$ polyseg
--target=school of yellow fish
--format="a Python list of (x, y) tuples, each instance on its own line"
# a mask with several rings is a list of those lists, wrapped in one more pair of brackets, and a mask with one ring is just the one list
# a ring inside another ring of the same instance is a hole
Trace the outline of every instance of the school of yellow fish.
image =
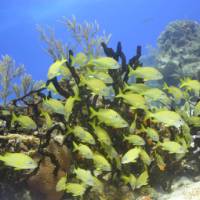
[[(164, 170), (167, 164), (165, 159), (160, 152), (164, 151), (170, 154), (183, 155), (187, 152), (192, 140), (188, 124), (196, 127), (200, 127), (200, 102), (193, 106), (193, 116), (184, 109), (190, 100), (187, 95), (189, 91), (193, 95), (199, 95), (200, 89), (200, 82), (196, 80), (186, 79), (181, 80), (180, 87), (168, 86), (165, 82), (162, 88), (153, 88), (148, 85), (148, 81), (156, 80), (160, 80), (164, 77), (156, 68), (150, 67), (139, 67), (134, 71), (129, 65), (129, 77), (142, 78), (144, 83), (129, 82), (124, 84), (124, 88), (121, 88), (118, 94), (116, 94), (114, 99), (121, 102), (123, 108), (127, 108), (130, 113), (130, 117), (119, 108), (106, 107), (100, 102), (96, 107), (90, 106), (89, 110), (90, 116), (90, 120), (87, 127), (82, 126), (82, 121), (77, 121), (75, 125), (68, 123), (73, 113), (75, 105), (82, 101), (79, 91), (79, 87), (85, 87), (93, 96), (98, 95), (100, 100), (105, 96), (109, 96), (109, 92), (108, 88), (113, 82), (108, 70), (118, 70), (121, 66), (113, 59), (108, 57), (90, 58), (89, 60), (85, 54), (81, 53), (72, 58), (72, 63), (76, 68), (78, 72), (85, 72), (80, 77), (80, 82), (77, 88), (72, 79), (74, 95), (67, 98), (68, 99), (47, 98), (42, 101), (41, 115), (48, 129), (54, 124), (53, 115), (62, 115), (66, 122), (66, 133), (65, 137), (73, 137), (73, 154), (77, 154), (82, 162), (85, 160), (91, 161), (91, 169), (86, 166), (77, 166), (72, 172), (75, 181), (68, 180), (68, 174), (60, 179), (57, 185), (57, 191), (64, 190), (74, 196), (82, 196), (88, 188), (93, 188), (90, 190), (102, 193), (103, 182), (114, 175), (113, 166), (117, 166), (121, 175), (120, 179), (125, 184), (129, 184), (133, 190), (148, 184), (149, 175), (148, 172), (148, 166), (154, 162), (160, 170)], [(36, 167), (35, 163), (25, 155), (17, 154), (13, 160), (12, 155), (7, 153), (0, 158), (6, 165), (12, 166), (17, 169), (31, 169)], [(70, 72), (65, 65), (66, 59), (58, 60), (50, 66), (48, 74), (48, 80), (58, 76), (64, 77), (70, 77)], [(37, 130), (37, 123), (27, 116), (12, 114), (12, 126), (18, 124), (22, 129)], [(180, 133), (180, 137), (174, 140), (162, 135), (160, 130), (155, 124), (167, 130), (169, 127), (173, 127)], [(128, 174), (123, 169), (128, 165), (134, 165), (142, 161), (144, 169), (139, 175), (132, 172)], [(123, 152), (117, 145), (116, 138), (120, 137), (124, 146)], [(138, 123), (141, 118), (137, 111), (142, 109), (145, 114), (144, 119)], [(146, 148), (147, 146), (152, 148), (153, 154)], [(47, 89), (56, 92), (51, 86)], [(171, 110), (171, 105), (175, 106), (175, 110)], [(84, 106), (83, 113), (86, 110)], [(183, 105), (182, 109), (180, 105)]]

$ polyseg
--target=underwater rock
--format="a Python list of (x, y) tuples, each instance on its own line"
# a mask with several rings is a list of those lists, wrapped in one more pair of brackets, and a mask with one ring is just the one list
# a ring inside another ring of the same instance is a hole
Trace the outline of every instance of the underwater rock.
[(167, 82), (172, 83), (175, 81), (175, 78), (181, 78), (185, 76), (189, 76), (200, 80), (200, 25), (197, 21), (183, 20), (179, 20), (170, 23), (166, 28), (160, 35), (157, 43), (158, 47), (158, 51), (156, 55), (157, 65), (164, 75)]
[(55, 156), (60, 166), (57, 175), (54, 175), (55, 164), (50, 161), (52, 160), (48, 157), (45, 157), (42, 161), (38, 170), (36, 174), (30, 177), (28, 181), (28, 185), (31, 192), (31, 194), (34, 200), (41, 200), (39, 199), (48, 200), (60, 200), (65, 192), (57, 192), (56, 189), (56, 185), (58, 181), (61, 177), (66, 175), (66, 173), (69, 169), (71, 159), (71, 155), (67, 147), (63, 145), (64, 146), (61, 146), (56, 143), (52, 141), (51, 141), (47, 149), (51, 153)]
[(176, 181), (172, 186), (173, 191), (172, 192), (168, 194), (160, 195), (159, 200), (199, 200), (200, 198), (200, 182), (193, 182), (189, 179), (185, 177), (181, 177), (178, 181), (177, 179)]

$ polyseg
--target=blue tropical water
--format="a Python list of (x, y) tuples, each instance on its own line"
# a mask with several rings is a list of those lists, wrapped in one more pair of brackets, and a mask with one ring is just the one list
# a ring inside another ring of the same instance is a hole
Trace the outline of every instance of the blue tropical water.
[[(74, 199), (101, 200), (188, 200), (195, 196), (194, 200), (200, 200), (200, 175), (200, 16), (200, 3), (196, 0), (62, 0), (0, 0), (0, 7), (0, 75), (0, 200), (70, 200)], [(100, 26), (99, 36), (104, 33), (112, 35), (108, 44), (99, 42), (96, 35), (90, 38), (87, 33), (83, 36), (77, 35), (87, 30), (83, 25), (83, 30), (78, 29), (78, 34), (72, 35), (63, 22), (65, 16), (73, 26), (73, 19), (82, 25), (96, 21)], [(41, 41), (41, 34), (38, 30), (38, 25), (49, 33), (49, 26), (54, 32), (56, 37), (45, 43), (45, 37)], [(86, 45), (73, 50), (73, 42), (75, 37), (86, 43), (93, 41), (92, 47)], [(62, 42), (62, 48), (66, 42), (73, 51), (59, 51), (60, 47), (55, 38)], [(49, 42), (55, 42), (51, 53), (47, 53)], [(99, 50), (104, 50), (104, 54), (97, 54), (92, 48)], [(17, 64), (24, 64), (27, 74), (20, 68)], [(43, 80), (43, 82), (34, 82), (31, 77), (35, 80)], [(140, 52), (142, 46), (142, 58)]]
[(182, 19), (200, 20), (199, 8), (200, 4), (197, 0), (173, 0), (173, 2), (166, 0), (154, 0), (150, 1), (144, 0), (86, 0), (60, 0), (56, 1), (50, 0), (17, 0), (1, 0), (0, 5), (0, 19), (1, 23), (0, 30), (0, 54), (7, 54), (14, 58), (16, 62), (25, 64), (27, 71), (32, 74), (34, 79), (46, 79), (46, 74), (51, 61), (49, 57), (44, 51), (44, 47), (39, 38), (39, 34), (36, 30), (36, 25), (49, 26), (55, 29), (57, 38), (61, 39), (64, 41), (69, 41), (70, 39), (65, 28), (59, 21), (63, 16), (70, 17), (75, 14), (77, 21), (81, 22), (85, 20), (92, 22), (96, 19), (102, 28), (113, 35), (109, 46), (115, 47), (118, 40), (122, 42), (124, 51), (128, 57), (132, 56), (135, 52), (136, 45), (142, 45), (145, 54), (145, 46), (150, 44), (155, 46), (157, 38), (166, 25), (173, 20)]

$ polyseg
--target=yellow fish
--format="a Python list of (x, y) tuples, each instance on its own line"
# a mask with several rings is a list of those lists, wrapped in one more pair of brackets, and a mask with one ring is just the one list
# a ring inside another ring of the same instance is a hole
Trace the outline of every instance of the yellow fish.
[(198, 96), (199, 96), (200, 90), (200, 82), (197, 80), (193, 80), (189, 78), (184, 78), (186, 79), (182, 79), (181, 82), (180, 88), (185, 88), (190, 91), (194, 91), (195, 95)]
[(146, 101), (152, 103), (150, 102), (158, 101), (167, 105), (168, 105), (172, 102), (171, 101), (167, 95), (161, 90), (157, 88), (151, 88), (147, 90), (140, 94), (144, 95), (144, 96), (146, 100)]
[(148, 137), (153, 141), (158, 142), (159, 140), (159, 136), (158, 132), (154, 129), (149, 127), (146, 128), (142, 126), (142, 130), (146, 132)]
[(130, 185), (132, 189), (133, 190), (137, 188), (137, 189), (143, 186), (148, 184), (148, 179), (149, 177), (147, 171), (143, 171), (145, 172), (141, 173), (139, 177), (134, 176), (136, 175), (131, 174), (128, 176), (122, 176), (122, 180), (124, 180), (125, 184), (130, 184)]
[(121, 163), (124, 164), (131, 163), (135, 163), (140, 154), (141, 149), (137, 147), (130, 149), (129, 151), (125, 153), (125, 154), (122, 158)]
[(91, 149), (86, 145), (82, 144), (77, 145), (74, 141), (73, 143), (73, 147), (74, 147), (73, 151), (78, 151), (80, 155), (84, 158), (89, 159), (93, 159), (93, 153)]
[(130, 185), (133, 191), (134, 189), (135, 191), (136, 185), (136, 181), (137, 181), (136, 177), (132, 174), (128, 175), (130, 176), (126, 176), (124, 175), (121, 177), (122, 179), (125, 183), (126, 184), (130, 184)]
[(88, 89), (92, 91), (92, 93), (96, 95), (107, 96), (107, 92), (108, 90), (106, 85), (103, 81), (96, 78), (90, 78), (86, 79), (84, 76), (80, 75), (80, 81), (81, 81), (80, 85), (85, 85), (89, 88)]
[(131, 93), (127, 93), (123, 94), (121, 90), (117, 96), (116, 94), (116, 98), (122, 98), (124, 101), (126, 103), (137, 109), (137, 108), (144, 109), (146, 108), (145, 104), (146, 104), (144, 97), (139, 94)]
[(107, 84), (109, 84), (113, 83), (113, 80), (110, 76), (107, 71), (93, 71), (89, 69), (88, 70), (86, 76), (89, 78), (95, 78), (100, 80)]
[(94, 191), (98, 193), (103, 194), (104, 190), (104, 185), (99, 179), (94, 176), (93, 179), (94, 177), (94, 184), (91, 189), (91, 191)]
[(140, 94), (145, 91), (151, 88), (149, 86), (142, 83), (132, 83), (129, 85), (125, 83), (124, 90), (122, 91), (133, 91), (131, 92)]
[(90, 66), (94, 66), (96, 68), (101, 70), (104, 69), (102, 70), (115, 69), (119, 69), (120, 67), (120, 66), (117, 61), (112, 58), (108, 57), (98, 57), (100, 58), (92, 59), (87, 63), (88, 68)]
[(130, 67), (129, 66), (130, 71), (129, 73), (129, 77), (133, 75), (137, 77), (137, 78), (141, 78), (145, 81), (155, 80), (159, 80), (163, 78), (163, 76), (156, 68), (150, 67), (139, 67), (135, 69), (137, 70), (134, 70)]
[(76, 178), (80, 180), (85, 184), (91, 186), (95, 185), (94, 184), (94, 180), (90, 170), (86, 170), (81, 168), (76, 168), (78, 169), (74, 169), (74, 173), (76, 174)]
[(129, 132), (132, 134), (133, 133), (136, 131), (136, 124), (137, 114), (136, 114), (134, 119), (129, 128)]
[(112, 145), (112, 142), (109, 135), (106, 131), (106, 130), (97, 125), (96, 125), (93, 123), (91, 124), (94, 130), (95, 135), (97, 136), (98, 140), (101, 144)]
[(71, 65), (76, 67), (80, 67), (85, 65), (87, 63), (88, 59), (86, 55), (84, 53), (80, 52), (75, 55), (77, 56), (71, 56), (72, 64)]
[(142, 146), (146, 144), (146, 143), (143, 138), (138, 135), (132, 134), (134, 135), (124, 136), (124, 140), (127, 140), (128, 142), (128, 143), (139, 146), (141, 145)]
[(34, 130), (37, 129), (37, 125), (36, 124), (29, 116), (22, 115), (16, 116), (13, 112), (11, 124), (15, 123), (13, 122), (18, 122), (22, 128), (30, 130)]
[(188, 123), (193, 126), (196, 127), (200, 127), (200, 117), (196, 116), (191, 116), (189, 119)]
[(91, 133), (90, 133), (87, 131), (82, 127), (77, 125), (78, 126), (76, 126), (72, 128), (68, 127), (68, 131), (67, 134), (73, 133), (75, 137), (79, 138), (80, 141), (86, 143), (94, 145), (96, 143), (94, 138)]
[(35, 169), (37, 167), (37, 163), (30, 157), (27, 155), (23, 153), (6, 153), (2, 156), (1, 154), (0, 156), (0, 160), (3, 161), (5, 165), (13, 167), (17, 170), (30, 169)]
[(163, 143), (159, 143), (158, 146), (161, 146), (162, 149), (169, 152), (169, 153), (174, 154), (172, 153), (182, 154), (186, 153), (186, 150), (183, 146), (176, 142), (172, 141), (164, 141)]
[(56, 191), (59, 191), (57, 192), (65, 190), (66, 186), (67, 178), (67, 176), (63, 176), (65, 177), (61, 177), (57, 183), (56, 186)]
[(152, 117), (158, 122), (163, 123), (167, 126), (174, 126), (178, 128), (179, 128), (185, 123), (184, 121), (179, 114), (173, 111), (166, 110), (163, 110), (153, 113), (150, 114), (150, 117)]
[(166, 167), (166, 162), (165, 164), (164, 160), (161, 155), (160, 155), (156, 153), (155, 152), (155, 157), (157, 165), (161, 171), (164, 171)]
[(71, 193), (72, 195), (72, 196), (76, 197), (77, 196), (83, 196), (83, 194), (84, 194), (86, 190), (86, 186), (85, 184), (71, 183), (67, 183), (65, 188), (67, 193)]
[(72, 113), (75, 102), (75, 101), (79, 101), (81, 100), (79, 96), (79, 93), (78, 88), (74, 88), (74, 91), (75, 95), (73, 96), (68, 97), (68, 99), (66, 100), (64, 108), (65, 108), (65, 120), (68, 121), (70, 116)]
[(111, 109), (99, 109), (98, 112), (96, 111), (91, 107), (90, 108), (91, 114), (91, 118), (95, 117), (96, 116), (101, 123), (104, 123), (109, 126), (116, 128), (121, 128), (128, 127), (128, 123), (115, 111)]
[(145, 164), (149, 166), (150, 165), (152, 160), (151, 159), (147, 152), (143, 149), (141, 149), (140, 154), (141, 159)]
[(167, 83), (164, 83), (164, 85), (163, 90), (167, 90), (168, 93), (172, 95), (175, 101), (180, 102), (181, 99), (184, 99), (184, 96), (182, 91), (180, 91), (182, 90), (174, 86), (168, 86)]
[(45, 124), (47, 128), (51, 128), (53, 124), (53, 122), (49, 114), (47, 113), (49, 112), (41, 112), (41, 115), (45, 117)]
[(194, 108), (194, 115), (196, 116), (200, 116), (200, 101), (198, 102), (197, 103)]
[(112, 169), (110, 164), (103, 155), (99, 154), (100, 153), (95, 153), (93, 159), (96, 170), (103, 171), (111, 171)]
[(58, 60), (57, 60), (49, 67), (48, 74), (48, 79), (53, 79), (54, 77), (62, 75), (62, 76), (66, 76), (70, 75), (70, 73), (69, 69), (65, 66), (65, 64), (67, 60), (63, 58), (64, 59)]
[(65, 115), (65, 108), (61, 101), (60, 101), (56, 99), (46, 99), (44, 100), (43, 101), (43, 109), (48, 112), (61, 114), (64, 115)]

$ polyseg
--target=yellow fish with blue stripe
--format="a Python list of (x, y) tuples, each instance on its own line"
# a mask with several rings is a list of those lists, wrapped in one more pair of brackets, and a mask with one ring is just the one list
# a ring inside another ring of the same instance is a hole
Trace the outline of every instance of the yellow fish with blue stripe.
[(63, 104), (60, 100), (54, 99), (46, 99), (44, 100), (43, 101), (43, 109), (48, 112), (53, 113), (55, 113), (65, 115), (65, 108)]
[(94, 184), (94, 180), (90, 170), (86, 170), (81, 168), (76, 168), (78, 169), (74, 169), (74, 174), (76, 174), (76, 178), (82, 181), (82, 183), (87, 184), (85, 185), (93, 186)]
[(33, 130), (37, 129), (37, 125), (36, 124), (29, 116), (22, 115), (16, 116), (13, 112), (11, 124), (14, 124), (14, 122), (18, 122), (21, 127), (28, 130)]
[(129, 126), (127, 122), (115, 111), (112, 109), (104, 109), (102, 108), (97, 111), (95, 111), (91, 106), (90, 108), (91, 114), (91, 118), (95, 117), (96, 116), (100, 122), (100, 123), (104, 123), (108, 126), (110, 126), (116, 128), (124, 128)]
[(95, 123), (91, 123), (92, 126), (94, 130), (95, 135), (96, 135), (98, 140), (101, 144), (112, 145), (112, 143), (111, 139), (109, 135), (106, 131), (106, 130), (99, 126), (94, 124)]
[(156, 68), (150, 67), (137, 67), (134, 71), (130, 66), (129, 69), (129, 77), (133, 75), (137, 78), (141, 78), (145, 81), (155, 80), (159, 80), (163, 78), (163, 76)]
[(116, 98), (122, 98), (124, 102), (132, 106), (132, 108), (138, 109), (136, 108), (145, 109), (146, 107), (145, 103), (146, 105), (145, 99), (142, 95), (134, 93), (130, 93), (130, 92), (123, 94), (121, 90), (120, 91), (118, 95), (116, 95)]
[(4, 164), (8, 166), (13, 167), (17, 170), (34, 169), (37, 167), (37, 163), (30, 157), (27, 155), (23, 153), (5, 153), (4, 155), (0, 155), (0, 160), (4, 162)]
[(73, 133), (75, 137), (79, 138), (79, 139), (81, 142), (94, 145), (96, 143), (94, 138), (91, 133), (90, 133), (82, 127), (77, 125), (78, 126), (76, 126), (72, 128), (68, 127), (68, 131), (67, 134)]
[(93, 159), (93, 152), (92, 151), (87, 145), (83, 144), (76, 144), (74, 141), (73, 143), (73, 147), (74, 147), (73, 151), (78, 151), (81, 156), (86, 159)]
[(93, 159), (95, 167), (97, 171), (110, 171), (112, 170), (111, 165), (104, 156), (98, 153), (95, 153)]
[(92, 59), (85, 65), (89, 67), (92, 66), (90, 67), (95, 67), (97, 69), (101, 69), (99, 70), (105, 69), (103, 70), (115, 69), (119, 69), (120, 67), (120, 66), (117, 61), (110, 57), (101, 57), (93, 59)]
[(127, 151), (122, 158), (121, 163), (124, 164), (131, 163), (135, 163), (140, 154), (141, 150), (140, 148), (136, 147), (134, 148), (133, 148)]
[(145, 140), (140, 136), (135, 134), (131, 134), (133, 135), (124, 136), (124, 140), (127, 140), (128, 142), (128, 143), (138, 146), (142, 146), (146, 144)]

